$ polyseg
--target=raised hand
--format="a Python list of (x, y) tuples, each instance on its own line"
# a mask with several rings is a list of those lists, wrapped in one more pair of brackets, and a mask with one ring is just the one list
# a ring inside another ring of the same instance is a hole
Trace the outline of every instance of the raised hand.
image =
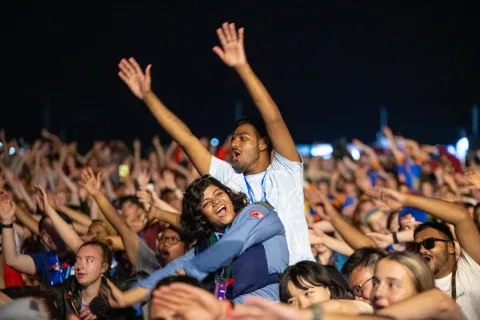
[(101, 191), (101, 173), (98, 173), (96, 177), (91, 167), (87, 169), (83, 170), (81, 174), (81, 180), (79, 183), (91, 196), (95, 196), (97, 194)]
[(38, 204), (39, 204), (42, 210), (43, 207), (43, 211), (48, 214), (55, 210), (51, 204), (48, 198), (46, 190), (41, 186), (39, 185), (35, 185), (36, 190), (39, 192), (40, 192), (40, 196), (37, 196), (36, 199)]
[(467, 183), (471, 184), (470, 188), (475, 189), (480, 189), (480, 171), (476, 170), (470, 170), (465, 173), (465, 179), (469, 182)]
[(246, 64), (247, 62), (244, 47), (244, 29), (240, 28), (237, 33), (234, 23), (228, 24), (226, 21), (222, 26), (222, 28), (217, 29), (217, 34), (222, 47), (216, 46), (212, 49), (227, 66), (236, 68)]
[(153, 203), (153, 199), (151, 193), (147, 190), (140, 190), (142, 191), (137, 191), (136, 195), (139, 199), (140, 203), (142, 203), (146, 212), (149, 213), (152, 207)]
[(154, 136), (152, 139), (152, 145), (155, 147), (160, 147), (161, 145), (160, 138), (158, 136)]
[(366, 234), (368, 237), (375, 241), (375, 242), (379, 248), (384, 249), (393, 244), (394, 243), (392, 234), (391, 233), (387, 234), (378, 233), (374, 232), (371, 232)]
[(377, 187), (377, 188), (370, 189), (367, 193), (372, 197), (375, 203), (381, 211), (386, 212), (393, 212), (401, 210), (405, 203), (405, 195), (392, 189), (382, 188)]
[(143, 99), (146, 94), (151, 91), (151, 69), (152, 65), (150, 64), (147, 66), (144, 73), (134, 58), (122, 59), (118, 66), (120, 70), (118, 74), (119, 76), (130, 89), (135, 96), (140, 99)]
[(163, 173), (163, 181), (165, 185), (166, 188), (172, 190), (176, 190), (177, 188), (175, 181), (175, 177), (173, 173), (171, 171), (165, 170)]
[(138, 175), (136, 179), (140, 189), (142, 190), (147, 188), (147, 186), (150, 180), (150, 175), (146, 169), (142, 169), (140, 173)]
[(11, 194), (1, 189), (0, 194), (0, 217), (2, 224), (6, 224), (5, 225), (13, 223), (15, 215), (16, 206), (15, 202), (13, 202)]

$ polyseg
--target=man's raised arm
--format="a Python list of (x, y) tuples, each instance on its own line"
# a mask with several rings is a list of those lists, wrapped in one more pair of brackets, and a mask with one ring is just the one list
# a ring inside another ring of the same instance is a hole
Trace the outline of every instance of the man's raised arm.
[(241, 28), (237, 31), (234, 24), (223, 23), (222, 28), (217, 29), (217, 33), (222, 47), (216, 46), (212, 49), (226, 65), (235, 69), (246, 86), (253, 100), (260, 112), (264, 122), (273, 147), (280, 155), (291, 161), (300, 162), (301, 160), (293, 140), (277, 106), (262, 83), (251, 68), (247, 61), (244, 48), (244, 29)]
[(166, 131), (184, 150), (189, 157), (200, 174), (206, 174), (209, 172), (212, 156), (208, 150), (200, 143), (199, 139), (195, 137), (187, 126), (174, 114), (169, 110), (151, 90), (151, 65), (148, 65), (144, 74), (137, 62), (132, 58), (128, 59), (122, 59), (119, 65), (120, 72), (118, 74), (136, 97), (144, 101), (159, 123)]

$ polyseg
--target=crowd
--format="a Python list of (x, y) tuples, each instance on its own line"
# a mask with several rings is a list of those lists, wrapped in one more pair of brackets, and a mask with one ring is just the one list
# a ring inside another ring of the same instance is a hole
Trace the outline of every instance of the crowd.
[(163, 319), (167, 320), (276, 319), (342, 320), (399, 319), (480, 319), (480, 167), (480, 152), (464, 164), (442, 146), (423, 145), (405, 137), (395, 136), (389, 128), (382, 128), (390, 147), (384, 150), (375, 149), (355, 139), (351, 142), (363, 152), (357, 160), (339, 149), (332, 157), (301, 157), (277, 106), (248, 63), (244, 49), (244, 30), (226, 22), (216, 31), (221, 45), (212, 48), (223, 63), (234, 70), (245, 85), (260, 113), (262, 119), (241, 119), (221, 146), (213, 147), (206, 138), (199, 139), (151, 90), (151, 64), (143, 71), (134, 58), (122, 59), (119, 65), (119, 76), (136, 97), (142, 100), (173, 141), (165, 147), (156, 136), (148, 147), (135, 140), (132, 152), (123, 141), (97, 141), (86, 155), (78, 154), (76, 142), (67, 143), (44, 128), (38, 141), (20, 146), (14, 137), (7, 141), (5, 132), (1, 131), (0, 186), (1, 253), (0, 260), (0, 319)]

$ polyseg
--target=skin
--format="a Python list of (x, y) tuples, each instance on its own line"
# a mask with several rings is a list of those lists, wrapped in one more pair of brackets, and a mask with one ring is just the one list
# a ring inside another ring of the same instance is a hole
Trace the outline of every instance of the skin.
[(232, 138), (233, 166), (237, 169), (244, 172), (262, 172), (260, 168), (265, 166), (263, 165), (259, 165), (265, 162), (265, 157), (267, 153), (267, 146), (263, 139), (259, 139), (258, 134), (253, 126), (249, 124), (243, 124), (236, 128)]
[[(209, 222), (220, 230), (224, 230), (225, 226), (229, 225), (233, 221), (235, 213), (232, 202), (227, 194), (221, 189), (213, 185), (211, 185), (205, 189), (204, 193), (203, 198), (200, 205), (202, 213), (206, 217)], [(217, 212), (223, 205), (225, 209), (218, 213)]]
[[(419, 253), (422, 257), (424, 257), (430, 269), (433, 273), (436, 279), (443, 278), (452, 272), (455, 261), (455, 248), (453, 242), (444, 242), (436, 241), (434, 248), (427, 250), (422, 246)], [(448, 238), (441, 232), (435, 229), (427, 228), (417, 233), (414, 239), (417, 243), (429, 238), (446, 239)]]
[(361, 286), (362, 292), (362, 297), (355, 296), (355, 300), (370, 303), (370, 299), (373, 286), (373, 282), (372, 280), (373, 274), (373, 270), (366, 268), (362, 266), (358, 266), (360, 267), (355, 268), (350, 275), (349, 280), (349, 285), (351, 289), (357, 286)]
[(147, 215), (144, 210), (137, 205), (129, 201), (122, 204), (121, 212), (124, 217), (127, 224), (133, 231), (137, 233), (141, 231), (145, 226), (145, 222), (143, 218)]
[(310, 287), (306, 290), (298, 288), (290, 281), (288, 284), (288, 289), (291, 297), (288, 301), (291, 306), (297, 309), (303, 309), (315, 304), (330, 300), (330, 292), (328, 288), (320, 286), (314, 286), (308, 283), (301, 283), (306, 287)]
[(371, 295), (371, 300), (375, 309), (378, 310), (389, 306), (413, 296), (417, 293), (413, 281), (413, 276), (409, 270), (406, 267), (395, 261), (381, 260), (377, 264), (373, 281), (373, 289)]
[(91, 235), (103, 238), (108, 236), (109, 235), (107, 231), (103, 225), (96, 223), (90, 226), (88, 233), (88, 235)]
[(187, 250), (183, 241), (179, 241), (177, 244), (172, 244), (168, 241), (164, 240), (172, 237), (180, 239), (179, 234), (171, 229), (166, 229), (161, 235), (158, 239), (158, 243), (157, 248), (159, 254), (161, 265), (165, 265), (185, 254)]

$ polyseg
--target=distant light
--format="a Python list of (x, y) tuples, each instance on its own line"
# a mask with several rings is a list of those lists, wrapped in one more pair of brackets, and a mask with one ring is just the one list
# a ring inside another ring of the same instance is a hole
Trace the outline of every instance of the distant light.
[(356, 149), (353, 149), (351, 152), (351, 154), (354, 160), (358, 161), (360, 158), (360, 151)]
[(14, 147), (10, 147), (9, 151), (9, 155), (14, 155), (16, 151)]
[(456, 154), (456, 150), (454, 145), (447, 145), (447, 149), (446, 147), (448, 153), (450, 153), (450, 154), (455, 156)]
[(3, 147), (3, 144), (4, 143), (0, 142), (0, 148)]
[(308, 157), (312, 156), (311, 155), (311, 147), (310, 145), (306, 145), (300, 144), (302, 145), (296, 145), (297, 150), (301, 156)]
[(464, 137), (460, 139), (459, 139), (456, 145), (456, 155), (459, 160), (463, 162), (465, 161), (466, 155), (469, 148), (469, 143), (468, 138)]
[(215, 147), (219, 145), (219, 139), (216, 138), (212, 138), (210, 142), (211, 145)]
[(332, 154), (329, 154), (322, 157), (322, 158), (326, 160), (330, 160), (332, 156)]
[(317, 144), (319, 145), (314, 145), (311, 150), (312, 157), (313, 156), (327, 156), (331, 154), (332, 154), (333, 150), (332, 146), (329, 144)]

